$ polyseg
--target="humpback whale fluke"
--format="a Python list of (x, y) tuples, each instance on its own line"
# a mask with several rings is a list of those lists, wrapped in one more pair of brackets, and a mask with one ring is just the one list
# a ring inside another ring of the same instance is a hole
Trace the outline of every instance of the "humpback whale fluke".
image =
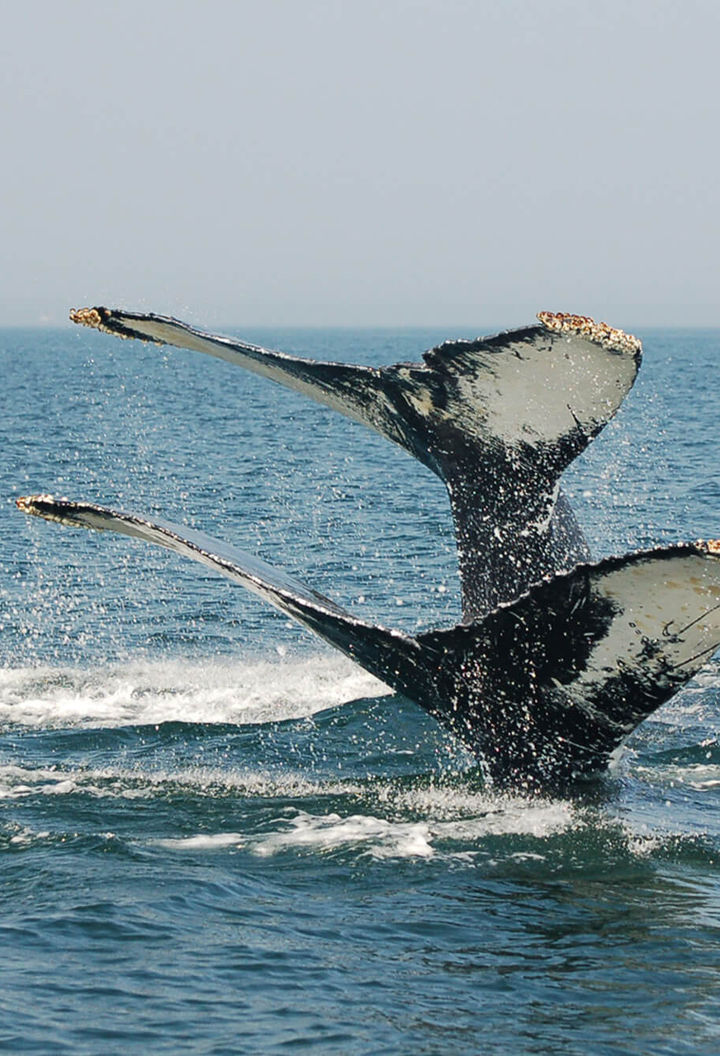
[(308, 360), (222, 336), (205, 333), (171, 317), (98, 307), (72, 310), (70, 320), (113, 335), (171, 345), (206, 353), (243, 367), (303, 393), (368, 426), (404, 448), (443, 480), (448, 490), (457, 540), (464, 617), (470, 621), (505, 601), (513, 600), (539, 578), (589, 559), (589, 552), (569, 503), (559, 491), (559, 476), (616, 412), (635, 379), (642, 355), (638, 339), (584, 316), (541, 311), (537, 324), (477, 339), (447, 341), (423, 354), (423, 362), (374, 367)]
[(495, 783), (547, 787), (597, 774), (636, 726), (683, 686), (720, 645), (720, 541), (698, 542), (638, 552), (589, 564), (548, 578), (472, 623), (413, 636), (364, 622), (316, 592), (265, 563), (189, 529), (98, 506), (40, 495), (16, 500), (22, 511), (62, 524), (118, 532), (162, 546), (200, 562), (257, 593), (417, 703), (457, 735), (479, 758)]

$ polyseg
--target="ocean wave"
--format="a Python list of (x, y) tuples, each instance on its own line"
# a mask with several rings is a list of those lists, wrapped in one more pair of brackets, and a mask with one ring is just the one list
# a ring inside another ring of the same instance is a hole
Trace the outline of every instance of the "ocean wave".
[[(578, 818), (572, 802), (531, 799), (523, 797), (442, 787), (409, 790), (394, 782), (374, 782), (365, 788), (354, 786), (345, 807), (322, 813), (312, 809), (313, 804), (288, 808), (260, 833), (234, 831), (209, 833), (156, 840), (156, 845), (172, 851), (221, 850), (229, 846), (244, 849), (256, 856), (264, 858), (282, 854), (325, 854), (338, 851), (348, 851), (376, 859), (393, 858), (432, 858), (438, 855), (460, 857), (473, 853), (489, 837), (520, 836), (541, 840), (575, 826)], [(341, 789), (334, 784), (331, 792), (336, 796)]]
[[(286, 861), (329, 857), (355, 861), (424, 860), (482, 870), (490, 875), (548, 875), (595, 868), (600, 860), (609, 867), (666, 861), (718, 860), (720, 838), (714, 828), (692, 824), (680, 828), (676, 812), (627, 815), (611, 806), (589, 806), (578, 800), (503, 793), (477, 787), (474, 774), (442, 779), (427, 776), (415, 779), (310, 779), (296, 772), (270, 773), (260, 770), (230, 771), (209, 767), (160, 768), (150, 772), (143, 767), (37, 767), (9, 764), (0, 767), (0, 799), (23, 808), (22, 821), (7, 818), (0, 835), (0, 850), (48, 848), (79, 840), (91, 850), (111, 848), (143, 853), (199, 856), (242, 853), (259, 860), (281, 858)], [(147, 807), (130, 824), (122, 801), (143, 801)], [(100, 829), (77, 822), (86, 815), (90, 800), (98, 803), (91, 816), (103, 817)], [(107, 832), (124, 816), (122, 835)], [(42, 810), (34, 825), (26, 810)]]

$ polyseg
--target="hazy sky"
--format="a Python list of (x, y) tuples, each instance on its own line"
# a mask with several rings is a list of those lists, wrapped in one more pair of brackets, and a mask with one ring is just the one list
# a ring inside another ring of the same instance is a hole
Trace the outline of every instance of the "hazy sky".
[(0, 291), (0, 324), (62, 322), (71, 306), (101, 303), (173, 314), (210, 326), (271, 324), (514, 325), (530, 321), (539, 308), (589, 313), (619, 325), (720, 324), (720, 1), (710, 0), (149, 0), (41, 2), (4, 0), (0, 49), (4, 277)]

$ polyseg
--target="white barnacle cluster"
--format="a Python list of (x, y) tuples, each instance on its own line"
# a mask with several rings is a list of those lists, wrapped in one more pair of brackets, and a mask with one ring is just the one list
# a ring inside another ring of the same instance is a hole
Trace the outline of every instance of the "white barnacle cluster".
[(100, 311), (95, 306), (70, 310), (69, 319), (74, 323), (101, 331), (123, 339), (132, 339), (131, 334), (124, 334), (105, 325)]
[(69, 314), (70, 320), (77, 324), (99, 329), (102, 327), (102, 318), (97, 308), (80, 308), (78, 309), (72, 309)]
[(591, 317), (576, 315), (568, 313), (543, 311), (536, 314), (537, 318), (547, 329), (560, 333), (576, 335), (598, 343), (608, 348), (623, 352), (641, 352), (641, 342), (633, 336), (602, 322), (597, 323)]

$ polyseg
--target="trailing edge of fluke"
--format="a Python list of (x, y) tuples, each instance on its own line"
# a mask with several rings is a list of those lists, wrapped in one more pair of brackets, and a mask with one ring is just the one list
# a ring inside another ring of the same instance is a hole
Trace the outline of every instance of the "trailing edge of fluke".
[(168, 317), (92, 307), (71, 312), (72, 320), (116, 335), (189, 348), (226, 359), (307, 394), (381, 432), (435, 471), (447, 485), (458, 544), (465, 621), (455, 627), (412, 636), (361, 621), (328, 599), (267, 564), (189, 529), (104, 507), (40, 495), (16, 500), (22, 511), (67, 525), (120, 532), (170, 549), (201, 562), (265, 598), (421, 706), (455, 733), (477, 756), (489, 777), (497, 783), (544, 787), (598, 774), (631, 731), (693, 676), (720, 645), (720, 542), (700, 542), (644, 551), (593, 563), (571, 509), (559, 490), (559, 475), (613, 416), (635, 378), (642, 354), (637, 339), (584, 317), (541, 312), (538, 325), (470, 341), (449, 341), (424, 354), (423, 363), (376, 368), (305, 360), (199, 331)]

